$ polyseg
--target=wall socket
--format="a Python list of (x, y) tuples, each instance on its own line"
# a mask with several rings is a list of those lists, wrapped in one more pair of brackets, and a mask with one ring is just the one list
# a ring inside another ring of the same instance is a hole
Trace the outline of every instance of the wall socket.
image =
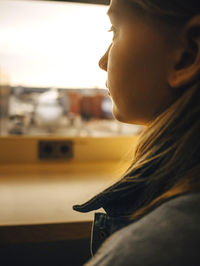
[(72, 159), (73, 157), (73, 141), (48, 141), (44, 140), (46, 141), (39, 141), (38, 144), (38, 156), (40, 159), (53, 160), (57, 159), (56, 160), (60, 159), (63, 160)]

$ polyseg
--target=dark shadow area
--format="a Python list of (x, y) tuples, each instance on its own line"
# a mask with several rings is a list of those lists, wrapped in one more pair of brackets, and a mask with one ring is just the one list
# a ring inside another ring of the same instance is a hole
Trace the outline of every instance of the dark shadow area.
[(47, 265), (64, 266), (80, 266), (84, 264), (90, 257), (90, 239), (82, 239), (78, 240), (72, 240), (52, 242), (40, 243), (34, 243), (12, 244), (8, 244), (0, 245), (0, 266), (12, 266), (16, 265), (25, 266), (43, 266)]

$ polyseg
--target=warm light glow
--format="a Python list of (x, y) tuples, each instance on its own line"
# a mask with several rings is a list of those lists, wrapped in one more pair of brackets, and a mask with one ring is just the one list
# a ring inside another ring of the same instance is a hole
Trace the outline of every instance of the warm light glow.
[(104, 54), (112, 39), (112, 33), (107, 32), (110, 26), (110, 22), (106, 14), (109, 6), (86, 4), (40, 1), (15, 1), (1, 0), (0, 3), (0, 67), (4, 69), (8, 74), (10, 78), (10, 82), (13, 87), (17, 85), (41, 87), (50, 86), (68, 88), (92, 88), (96, 87), (105, 88), (105, 84), (107, 77), (107, 73), (99, 68), (98, 63), (100, 57)]

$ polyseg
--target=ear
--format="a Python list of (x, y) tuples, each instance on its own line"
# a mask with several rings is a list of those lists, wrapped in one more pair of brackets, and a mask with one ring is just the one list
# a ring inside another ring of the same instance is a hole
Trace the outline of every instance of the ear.
[(178, 49), (176, 53), (176, 57), (175, 61), (176, 61), (169, 75), (168, 80), (169, 85), (174, 88), (182, 87), (182, 86), (187, 84), (194, 80), (197, 76), (200, 76), (200, 15), (199, 15), (192, 18), (185, 27), (182, 37), (182, 44)]

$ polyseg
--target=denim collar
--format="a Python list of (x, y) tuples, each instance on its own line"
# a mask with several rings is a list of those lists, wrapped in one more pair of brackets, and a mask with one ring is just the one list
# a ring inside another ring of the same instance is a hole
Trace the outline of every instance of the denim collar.
[(142, 203), (147, 201), (150, 197), (149, 192), (149, 185), (142, 179), (137, 182), (131, 182), (132, 178), (127, 175), (117, 182), (92, 198), (86, 202), (80, 205), (73, 205), (73, 209), (80, 212), (88, 212), (102, 208), (104, 209), (107, 214), (111, 217), (126, 216), (130, 215), (140, 207)]
[[(140, 189), (133, 191), (122, 193), (122, 191), (119, 191), (118, 195), (116, 197), (117, 192), (113, 197), (112, 192), (111, 194), (107, 194), (101, 193), (95, 196), (86, 202), (80, 205), (74, 205), (73, 208), (76, 211), (84, 213), (96, 210), (103, 208), (108, 216), (111, 218), (120, 217), (130, 217), (134, 212), (140, 208), (142, 200), (143, 201), (144, 201), (150, 197), (146, 190), (145, 189), (145, 187), (141, 196), (141, 194)], [(178, 194), (162, 199), (159, 203), (155, 204), (153, 208), (156, 208), (158, 204), (159, 205), (175, 197), (190, 193), (191, 192), (185, 192)]]
[(138, 208), (141, 201), (136, 200), (138, 199), (142, 189), (141, 190), (142, 187), (144, 192), (145, 192), (145, 188), (138, 185), (134, 190), (126, 191), (120, 190), (114, 193), (100, 193), (95, 196), (86, 202), (80, 205), (74, 205), (73, 208), (76, 211), (84, 213), (96, 210), (103, 208), (108, 216), (111, 217), (124, 217), (129, 216)]

